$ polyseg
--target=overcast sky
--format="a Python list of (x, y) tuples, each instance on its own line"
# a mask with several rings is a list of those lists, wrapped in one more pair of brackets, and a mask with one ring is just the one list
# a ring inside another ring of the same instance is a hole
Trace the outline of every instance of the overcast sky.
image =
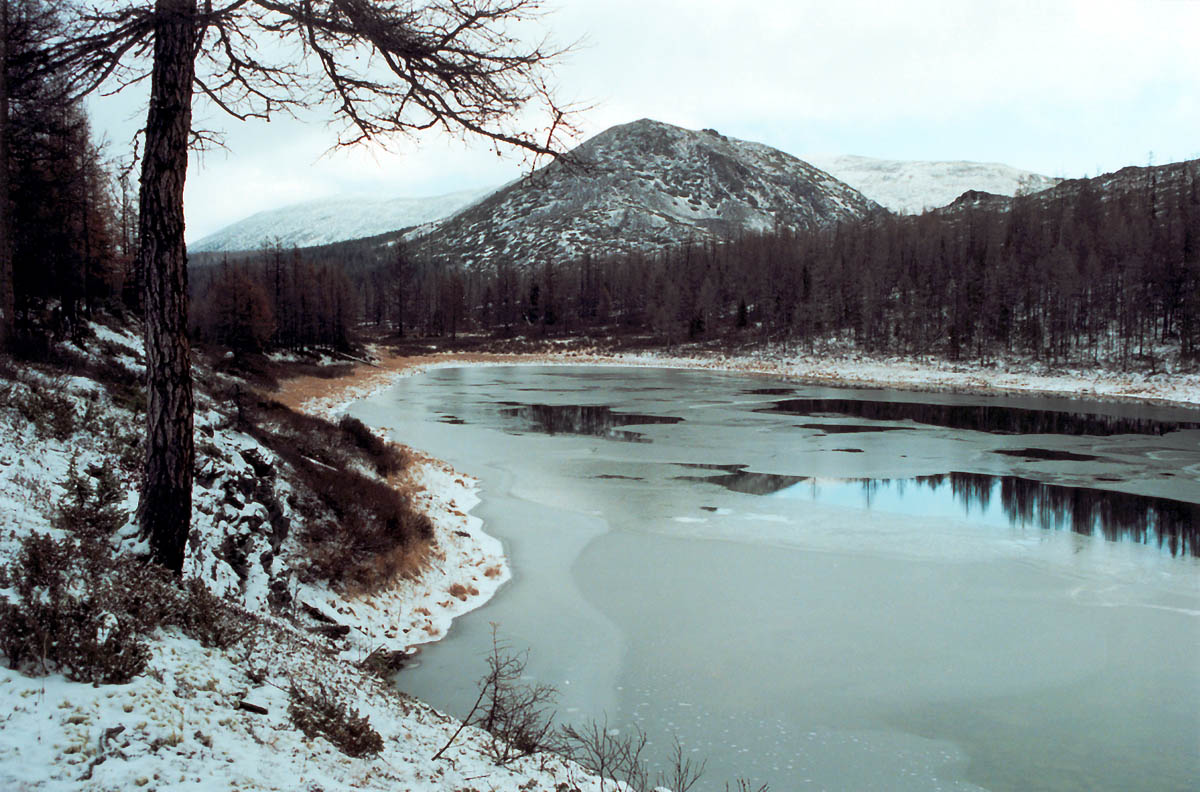
[[(585, 41), (555, 72), (561, 98), (595, 106), (579, 119), (585, 138), (611, 126), (645, 117), (769, 144), (792, 154), (857, 154), (879, 158), (1000, 162), (1052, 176), (1077, 177), (1120, 168), (1200, 157), (1200, 0), (1039, 2), (963, 0), (949, 2), (802, 0), (559, 0), (542, 24), (558, 42)], [(187, 237), (192, 242), (254, 212), (321, 197), (357, 193), (413, 197), (500, 184), (522, 173), (520, 156), (498, 157), (489, 147), (430, 136), (392, 143), (390, 152), (375, 148), (327, 153), (338, 133), (319, 112), (303, 121), (280, 119), (268, 124), (228, 121), (198, 103), (197, 120), (223, 131), (228, 149), (193, 158), (186, 183)], [(144, 95), (127, 94), (91, 101), (94, 123), (111, 141), (110, 154), (120, 155), (144, 117)]]

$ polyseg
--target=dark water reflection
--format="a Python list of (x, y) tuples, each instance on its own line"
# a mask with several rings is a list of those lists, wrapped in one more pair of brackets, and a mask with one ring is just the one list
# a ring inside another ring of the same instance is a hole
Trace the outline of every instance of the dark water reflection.
[(808, 429), (821, 431), (827, 434), (845, 434), (868, 433), (898, 431), (907, 431), (909, 427), (885, 426), (850, 424), (811, 423), (797, 425), (796, 428)]
[(992, 453), (1020, 458), (1032, 461), (1094, 461), (1099, 459), (1098, 456), (1051, 449), (1031, 448), (1021, 449), (997, 449)]
[(715, 484), (740, 493), (802, 499), (924, 516), (960, 514), (980, 523), (1049, 530), (1066, 530), (1115, 542), (1131, 542), (1155, 546), (1171, 555), (1200, 557), (1200, 504), (1094, 488), (1057, 485), (1016, 476), (960, 472), (903, 479), (821, 479), (754, 472), (743, 470), (716, 475), (678, 477), (683, 480)]
[(742, 394), (749, 395), (787, 395), (795, 393), (795, 388), (779, 387), (767, 387), (754, 389), (744, 390)]
[(517, 430), (542, 433), (551, 435), (560, 434), (593, 436), (629, 442), (650, 442), (638, 432), (622, 430), (618, 427), (657, 424), (675, 424), (683, 421), (680, 417), (617, 412), (606, 406), (527, 404), (504, 402), (499, 414)]
[[(785, 399), (758, 411), (802, 416), (835, 415), (883, 421), (909, 420), (918, 423), (958, 429), (1009, 434), (1050, 434), (1107, 436), (1121, 434), (1140, 434), (1161, 435), (1174, 431), (1200, 428), (1200, 423), (1162, 421), (1099, 414), (983, 405), (931, 404), (897, 401), (880, 401), (849, 399)], [(804, 428), (821, 428), (816, 425), (808, 425)]]

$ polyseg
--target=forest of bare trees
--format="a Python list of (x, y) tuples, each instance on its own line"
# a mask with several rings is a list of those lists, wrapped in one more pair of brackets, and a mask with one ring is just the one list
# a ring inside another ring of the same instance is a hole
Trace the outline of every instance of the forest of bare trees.
[[(355, 324), (364, 323), (398, 335), (452, 338), (467, 332), (495, 337), (580, 335), (607, 338), (639, 334), (651, 345), (713, 340), (738, 344), (781, 342), (805, 349), (829, 344), (873, 353), (983, 360), (1012, 354), (1052, 363), (1151, 368), (1163, 364), (1162, 351), (1187, 362), (1200, 356), (1200, 162), (1155, 167), (1130, 168), (1107, 180), (1079, 180), (1049, 192), (1012, 199), (969, 195), (951, 207), (919, 216), (892, 216), (805, 233), (781, 231), (716, 243), (686, 245), (657, 254), (591, 257), (561, 264), (512, 262), (482, 272), (445, 261), (412, 260), (393, 239), (377, 238), (286, 253), (276, 249), (207, 267), (196, 296), (198, 305), (215, 306), (208, 286), (235, 277), (257, 281), (268, 298), (263, 310), (279, 317), (300, 312), (320, 333), (279, 329), (263, 346), (296, 347), (344, 344)], [(295, 286), (280, 290), (280, 260), (286, 260), (284, 283), (304, 272), (314, 293), (303, 300)], [(212, 340), (229, 334), (214, 327), (220, 313), (205, 308), (200, 331)], [(315, 284), (336, 282), (335, 294)]]

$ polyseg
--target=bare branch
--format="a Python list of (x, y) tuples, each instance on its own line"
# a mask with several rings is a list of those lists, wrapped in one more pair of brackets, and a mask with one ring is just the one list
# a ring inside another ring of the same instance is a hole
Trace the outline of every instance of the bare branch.
[[(419, 2), (388, 0), (205, 0), (195, 18), (196, 91), (235, 119), (268, 118), (274, 113), (326, 105), (346, 124), (337, 145), (418, 133), (435, 128), (463, 137), (482, 137), (534, 157), (558, 156), (576, 132), (572, 117), (582, 109), (559, 105), (548, 86), (548, 71), (568, 50), (541, 40), (522, 45), (516, 30), (542, 16), (537, 0), (426, 0)], [(70, 74), (72, 87), (77, 96), (94, 90), (116, 91), (145, 79), (154, 27), (155, 5), (151, 0), (126, 0), (112, 3), (82, 2), (71, 4), (69, 32), (48, 47), (48, 67)], [(543, 117), (542, 124), (527, 125), (530, 117)]]

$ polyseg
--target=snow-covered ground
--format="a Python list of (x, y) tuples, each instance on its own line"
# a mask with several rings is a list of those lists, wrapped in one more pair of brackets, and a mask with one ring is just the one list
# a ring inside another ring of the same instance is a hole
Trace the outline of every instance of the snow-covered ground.
[[(578, 790), (613, 789), (571, 762), (544, 753), (498, 766), (489, 755), (490, 735), (468, 726), (439, 760), (433, 759), (461, 724), (402, 693), (359, 664), (377, 649), (406, 650), (444, 635), (451, 619), (485, 602), (510, 575), (498, 541), (484, 534), (479, 520), (466, 515), (476, 499), (472, 483), (433, 459), (419, 460), (408, 483), (434, 524), (435, 543), (421, 574), (360, 597), (307, 581), (288, 567), (300, 549), (291, 538), (270, 553), (265, 504), (261, 501), (262, 463), (278, 464), (271, 451), (235, 428), (220, 406), (205, 397), (198, 400), (197, 435), (203, 452), (194, 497), (193, 535), (185, 568), (212, 589), (245, 607), (252, 633), (227, 649), (207, 648), (175, 627), (159, 628), (149, 637), (150, 658), (146, 670), (127, 684), (95, 685), (72, 681), (53, 671), (0, 669), (0, 790), (254, 789), (259, 790)], [(139, 430), (132, 412), (115, 403), (95, 381), (27, 369), (0, 384), (0, 564), (11, 562), (23, 537), (33, 532), (68, 537), (54, 525), (72, 458), (78, 470), (96, 462), (114, 469), (127, 494), (122, 506), (131, 513), (136, 503), (137, 454), (120, 453)], [(353, 759), (322, 737), (309, 738), (294, 725), (288, 711), (291, 689), (324, 690), (368, 719), (384, 743), (379, 754)], [(93, 360), (103, 353), (136, 367), (142, 356), (138, 338), (99, 326), (86, 354)], [(28, 419), (26, 405), (39, 392), (59, 396), (72, 414), (52, 432)], [(313, 630), (300, 612), (321, 612), (349, 633), (333, 639)], [(126, 552), (144, 548), (130, 519), (112, 540)], [(286, 476), (266, 476), (283, 510), (294, 520)], [(273, 611), (268, 602), (279, 580), (286, 581), (292, 613)], [(245, 548), (246, 569), (231, 565), (227, 549), (231, 542)], [(15, 588), (0, 588), (0, 597), (13, 601)]]

